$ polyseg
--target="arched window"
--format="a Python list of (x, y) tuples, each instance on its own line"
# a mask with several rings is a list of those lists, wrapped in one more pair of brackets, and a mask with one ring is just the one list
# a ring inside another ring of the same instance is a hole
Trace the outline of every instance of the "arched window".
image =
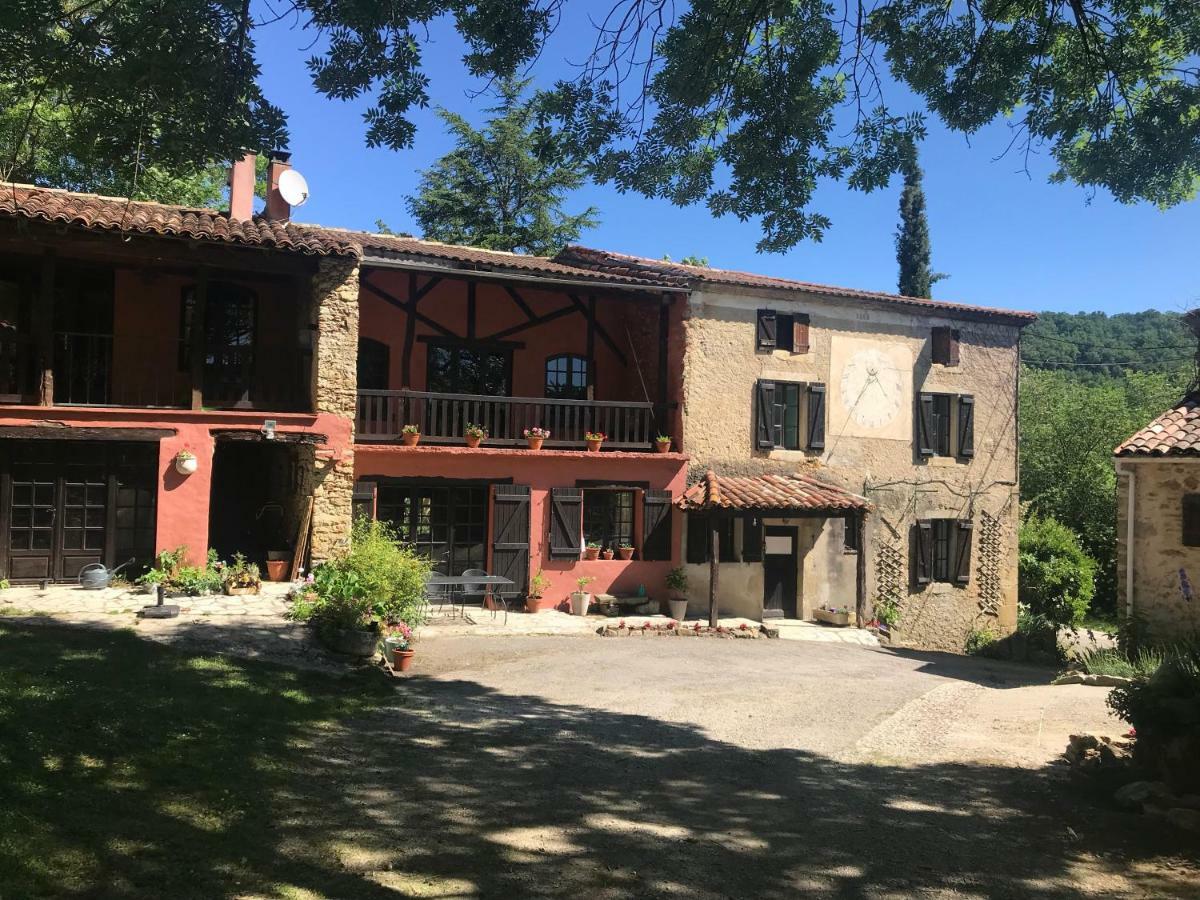
[(587, 390), (592, 378), (588, 358), (579, 355), (569, 354), (559, 354), (548, 358), (546, 362), (545, 387), (545, 397), (553, 399), (587, 400)]
[(366, 337), (358, 339), (357, 388), (364, 390), (387, 390), (389, 386), (389, 371), (390, 349), (388, 344)]

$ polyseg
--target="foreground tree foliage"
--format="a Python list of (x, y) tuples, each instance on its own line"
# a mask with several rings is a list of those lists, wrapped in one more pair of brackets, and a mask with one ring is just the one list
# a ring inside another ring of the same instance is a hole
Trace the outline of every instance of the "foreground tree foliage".
[[(1003, 3), (890, 0), (842, 4), (803, 0), (613, 0), (588, 7), (596, 38), (590, 47), (571, 47), (578, 74), (548, 87), (544, 99), (596, 179), (680, 204), (705, 203), (714, 214), (762, 220), (761, 250), (782, 251), (805, 239), (819, 239), (830, 223), (810, 202), (819, 179), (842, 179), (861, 191), (882, 187), (901, 166), (903, 146), (924, 135), (926, 112), (966, 135), (1000, 119), (1011, 124), (1015, 154), (1046, 147), (1057, 165), (1051, 178), (1109, 191), (1122, 202), (1146, 200), (1166, 207), (1194, 196), (1200, 172), (1200, 5), (1190, 2), (1125, 3), (1114, 0), (1019, 0)], [(22, 0), (0, 5), (0, 85), (21, 85), (24, 113), (6, 135), (5, 171), (20, 171), (43, 147), (62, 146), (79, 165), (157, 166), (166, 171), (192, 171), (248, 148), (267, 148), (286, 142), (285, 117), (259, 90), (254, 38), (281, 17), (311, 34), (315, 51), (308, 64), (316, 91), (333, 99), (367, 98), (366, 143), (400, 150), (414, 144), (413, 109), (428, 105), (430, 83), (422, 62), (431, 23), (451, 17), (466, 46), (464, 66), (483, 81), (536, 70), (563, 12), (583, 0), (377, 0), (370, 2), (280, 0), (257, 21), (247, 0)], [(889, 75), (919, 97), (924, 110), (888, 106)]]
[(493, 115), (482, 129), (473, 128), (462, 116), (446, 110), (438, 110), (456, 141), (456, 148), (423, 173), (417, 194), (408, 198), (407, 207), (427, 238), (457, 244), (551, 256), (598, 222), (593, 206), (577, 214), (568, 214), (561, 209), (566, 195), (582, 185), (586, 177), (579, 167), (564, 160), (562, 135), (549, 128), (537, 101), (520, 97), (528, 83), (507, 79), (498, 88), (499, 102), (487, 111)]

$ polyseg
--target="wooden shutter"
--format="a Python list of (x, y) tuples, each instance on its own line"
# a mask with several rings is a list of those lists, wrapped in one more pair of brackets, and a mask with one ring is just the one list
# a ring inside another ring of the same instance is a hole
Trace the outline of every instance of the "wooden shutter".
[(973, 436), (974, 400), (972, 395), (960, 395), (958, 399), (958, 456), (970, 458), (974, 456)]
[(359, 481), (354, 486), (352, 496), (352, 519), (364, 518), (370, 520), (375, 519), (376, 501), (376, 483), (371, 481)]
[(954, 556), (953, 560), (954, 581), (958, 584), (968, 584), (970, 577), (971, 551), (973, 524), (971, 520), (957, 520), (954, 535)]
[(686, 560), (689, 564), (702, 564), (707, 562), (709, 558), (709, 548), (710, 536), (706, 513), (700, 512), (698, 513), (690, 513), (686, 516), (687, 522), (687, 537)]
[(1191, 493), (1183, 495), (1181, 503), (1182, 533), (1182, 546), (1195, 547), (1200, 546), (1200, 493)]
[(745, 513), (742, 520), (742, 562), (761, 562), (763, 557), (763, 526), (760, 518), (751, 513)]
[(492, 574), (509, 578), (516, 584), (514, 590), (524, 595), (528, 587), (530, 546), (530, 486), (498, 484), (493, 486), (492, 552), (491, 570)]
[(641, 552), (641, 559), (651, 561), (670, 561), (672, 556), (671, 533), (671, 492), (663, 490), (645, 490), (643, 498), (643, 534)]
[(567, 558), (578, 559), (581, 553), (582, 531), (582, 511), (583, 491), (578, 488), (554, 488), (551, 492), (550, 541), (550, 554), (552, 558)]
[(918, 395), (916, 412), (917, 440), (917, 449), (919, 456), (926, 457), (933, 456), (935, 451), (934, 416), (934, 398), (932, 394), (922, 393)]
[(777, 342), (777, 324), (775, 311), (761, 308), (757, 313), (756, 344), (758, 350), (775, 349)]
[(912, 526), (913, 560), (913, 579), (916, 585), (920, 586), (928, 584), (931, 580), (932, 568), (932, 547), (933, 543), (932, 524), (930, 520), (920, 520)]
[(772, 449), (776, 444), (776, 437), (775, 384), (771, 381), (759, 380), (756, 384), (756, 448), (761, 449)]
[(938, 327), (933, 329), (932, 336), (932, 359), (933, 363), (951, 367), (959, 366), (959, 331), (948, 327)]
[(825, 445), (825, 399), (826, 389), (824, 384), (808, 384), (807, 389), (808, 394), (807, 413), (807, 449), (812, 450), (823, 450)]
[(796, 313), (792, 317), (792, 350), (793, 354), (801, 354), (808, 353), (810, 349), (809, 328), (809, 315)]

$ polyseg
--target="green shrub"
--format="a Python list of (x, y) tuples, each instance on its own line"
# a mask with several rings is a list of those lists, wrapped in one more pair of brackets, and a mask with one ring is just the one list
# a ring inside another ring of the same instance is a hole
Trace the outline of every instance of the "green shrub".
[(1144, 738), (1152, 742), (1190, 734), (1200, 734), (1200, 643), (1192, 642), (1166, 650), (1160, 665), (1148, 677), (1140, 678), (1128, 685), (1112, 689), (1107, 703), (1119, 717), (1133, 725), (1137, 732), (1140, 743)]
[(1068, 527), (1051, 518), (1040, 518), (1030, 514), (1021, 525), (1019, 537), (1019, 599), (1032, 616), (1043, 619), (1052, 626), (1076, 626), (1082, 622), (1094, 594), (1096, 562), (1081, 549), (1077, 535)]
[(1087, 674), (1109, 675), (1127, 678), (1142, 678), (1149, 677), (1158, 669), (1169, 654), (1164, 650), (1157, 648), (1144, 648), (1129, 656), (1117, 648), (1084, 650), (1075, 661), (1074, 668)]
[(999, 635), (990, 627), (973, 628), (968, 635), (964, 648), (964, 652), (971, 655), (980, 654), (999, 640)]
[(216, 552), (210, 549), (204, 566), (192, 566), (182, 564), (187, 552), (187, 547), (181, 546), (172, 551), (164, 550), (157, 555), (156, 565), (138, 579), (139, 584), (156, 586), (161, 584), (168, 592), (193, 596), (220, 591), (222, 587), (222, 577)]

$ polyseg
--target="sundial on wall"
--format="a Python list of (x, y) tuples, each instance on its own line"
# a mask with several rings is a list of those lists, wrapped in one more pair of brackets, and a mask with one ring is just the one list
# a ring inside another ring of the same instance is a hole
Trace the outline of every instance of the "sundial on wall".
[(844, 339), (835, 342), (833, 368), (837, 392), (836, 405), (832, 406), (835, 416), (831, 421), (832, 427), (844, 429), (844, 433), (875, 437), (904, 438), (910, 433), (911, 417), (905, 414), (911, 401), (912, 368), (912, 352), (902, 344), (861, 339)]

